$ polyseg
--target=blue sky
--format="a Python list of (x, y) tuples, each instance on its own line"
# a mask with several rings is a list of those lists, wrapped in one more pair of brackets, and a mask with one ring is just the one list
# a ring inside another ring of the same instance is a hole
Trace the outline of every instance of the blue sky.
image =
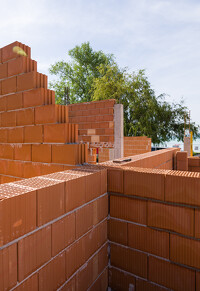
[(95, 50), (102, 50), (107, 53), (112, 53), (116, 56), (116, 60), (121, 67), (128, 67), (132, 72), (141, 69), (145, 69), (150, 82), (157, 95), (164, 93), (168, 94), (167, 100), (179, 102), (182, 96), (185, 100), (186, 105), (190, 108), (192, 119), (200, 125), (200, 85), (200, 1), (190, 0), (175, 1), (167, 0), (100, 0), (54, 0), (14, 1), (8, 0), (1, 4), (0, 37), (0, 48), (16, 40), (31, 46), (32, 50), (32, 58), (38, 61), (38, 71), (49, 75), (48, 70), (50, 64), (62, 59), (67, 59), (67, 51), (82, 42), (89, 41)]

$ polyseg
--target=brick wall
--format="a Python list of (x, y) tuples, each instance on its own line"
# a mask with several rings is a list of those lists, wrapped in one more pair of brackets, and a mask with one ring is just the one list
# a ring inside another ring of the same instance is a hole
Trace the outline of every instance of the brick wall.
[[(83, 290), (107, 290), (108, 286), (115, 290), (199, 290), (199, 280), (200, 266), (199, 262), (200, 234), (199, 220), (200, 206), (200, 174), (181, 171), (136, 167), (127, 163), (123, 164), (108, 165), (104, 163), (98, 166), (86, 165), (75, 169), (9, 183), (0, 186), (0, 290)], [(177, 149), (171, 149), (144, 155), (143, 159), (156, 159), (154, 166), (167, 163), (170, 157), (174, 157)], [(146, 165), (147, 161), (142, 164)]]
[[(121, 166), (122, 167), (127, 166), (132, 167), (149, 168), (164, 169), (171, 170), (176, 169), (176, 153), (181, 150), (177, 148), (170, 148), (172, 149), (167, 149), (151, 152), (146, 153), (138, 155), (131, 156), (127, 158), (118, 159), (116, 163), (112, 161), (109, 161), (101, 164), (107, 167), (115, 167), (120, 164)], [(126, 160), (128, 159), (129, 161)]]
[(69, 110), (69, 122), (78, 124), (79, 141), (84, 142), (88, 142), (92, 146), (98, 147), (99, 144), (104, 145), (105, 147), (109, 146), (113, 146), (114, 142), (114, 109), (115, 99), (109, 99), (111, 100), (106, 100), (95, 102), (80, 103), (76, 104), (72, 104), (68, 106)]
[(107, 222), (108, 210), (107, 183), (107, 171), (88, 168), (56, 173), (6, 184), (0, 186), (0, 290), (58, 290), (88, 290), (106, 290), (107, 286), (108, 270), (107, 239)]
[(200, 204), (200, 178), (199, 173), (194, 173), (174, 171), (133, 168), (123, 167), (124, 168), (108, 170), (108, 188), (110, 199), (110, 215), (108, 233), (110, 248), (109, 286), (115, 290), (166, 290), (166, 288), (172, 290), (199, 290), (200, 266), (199, 262), (200, 234), (199, 222)]
[(142, 154), (147, 152), (151, 152), (151, 138), (148, 138), (144, 136), (140, 137), (124, 137), (124, 157), (127, 157), (135, 155)]
[[(0, 49), (0, 149), (0, 183), (4, 183), (14, 181), (23, 178), (27, 178), (72, 168), (87, 161), (87, 145), (82, 144), (78, 144), (78, 125), (69, 121), (68, 106), (55, 105), (55, 92), (51, 90), (47, 89), (47, 76), (37, 72), (37, 62), (31, 59), (31, 51), (29, 47), (17, 42), (16, 42)], [(17, 55), (13, 50), (13, 46), (19, 46), (27, 53), (27, 57)]]

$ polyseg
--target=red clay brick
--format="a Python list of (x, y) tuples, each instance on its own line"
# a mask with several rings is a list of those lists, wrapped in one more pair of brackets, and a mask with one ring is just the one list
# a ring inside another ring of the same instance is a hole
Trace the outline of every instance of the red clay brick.
[(165, 178), (164, 174), (138, 172), (134, 171), (126, 170), (124, 172), (124, 194), (130, 195), (134, 195), (139, 196), (151, 198), (162, 200), (164, 200), (164, 182)]
[(0, 64), (0, 79), (2, 79), (7, 78), (8, 74), (8, 64), (6, 63), (2, 64)]
[(26, 291), (26, 290), (30, 291), (34, 291), (38, 290), (38, 273), (34, 274), (34, 275), (30, 277), (17, 287), (13, 290), (18, 291)]
[(51, 258), (51, 226), (47, 226), (47, 227), (40, 230), (39, 230), (31, 235), (24, 238), (19, 241), (18, 246), (18, 275), (19, 281), (21, 281)]
[(77, 241), (68, 248), (67, 249), (65, 253), (65, 255), (66, 267), (65, 265), (66, 274), (65, 274), (67, 279), (71, 277), (71, 276), (80, 266), (84, 264), (85, 260), (85, 247), (86, 249), (85, 243), (85, 239), (83, 238)]
[(66, 183), (65, 202), (65, 212), (68, 212), (84, 204), (86, 200), (85, 195), (85, 190), (86, 192), (85, 185), (85, 177), (80, 177), (75, 179), (67, 181)]
[(8, 77), (16, 75), (23, 73), (27, 72), (26, 71), (27, 65), (26, 66), (27, 62), (27, 57), (26, 57), (20, 56), (22, 57), (19, 57), (13, 60), (8, 62)]
[(195, 272), (191, 270), (171, 263), (167, 261), (161, 260), (157, 258), (149, 256), (149, 280), (158, 284), (166, 287), (173, 290), (195, 290)]
[(107, 247), (105, 246), (104, 248), (99, 251), (99, 253), (94, 256), (88, 263), (84, 265), (78, 273), (76, 277), (76, 290), (88, 290), (88, 287), (90, 287), (92, 283), (96, 280), (98, 276), (103, 270), (107, 265)]
[(76, 238), (78, 238), (88, 231), (90, 229), (93, 227), (93, 203), (91, 203), (81, 208), (76, 211)]
[(32, 72), (22, 74), (17, 76), (17, 89), (18, 93), (19, 91), (23, 91), (32, 89), (36, 88), (36, 79), (37, 75), (36, 71), (32, 71)]
[(146, 201), (123, 197), (115, 196), (111, 195), (110, 198), (110, 216), (113, 217), (119, 218), (130, 221), (136, 222), (142, 224), (146, 224), (147, 220), (146, 214), (147, 206)]
[(84, 252), (85, 256), (85, 260), (88, 260), (107, 240), (107, 221), (104, 221), (90, 231), (89, 232), (84, 238), (86, 244), (86, 248)]
[(10, 205), (11, 230), (11, 238), (12, 240), (33, 230), (36, 228), (36, 194), (33, 190), (28, 193), (11, 198)]
[(119, 221), (118, 220), (110, 219), (108, 222), (108, 236), (109, 240), (120, 244), (127, 245), (127, 241), (128, 229), (127, 225), (129, 225), (125, 222)]
[(35, 125), (33, 126), (25, 126), (24, 129), (24, 142), (27, 143), (42, 143), (43, 141), (43, 126), (39, 125)]
[(43, 268), (39, 271), (39, 290), (57, 290), (65, 281), (65, 255), (66, 254), (62, 253), (59, 255), (50, 262)]
[(103, 194), (107, 192), (107, 169), (102, 169), (101, 172), (101, 194)]
[(176, 165), (177, 172), (178, 171), (188, 171), (188, 160), (187, 159), (185, 160), (177, 160)]
[(111, 265), (124, 270), (131, 273), (144, 278), (147, 278), (147, 255), (143, 253), (132, 250), (128, 248), (117, 245), (111, 244)]
[(75, 275), (73, 278), (62, 287), (61, 288), (60, 290), (65, 291), (74, 291), (76, 287), (76, 280)]
[(0, 144), (0, 158), (7, 159), (14, 159), (14, 146), (11, 144)]
[(16, 285), (17, 281), (17, 246), (18, 245), (14, 244), (10, 246), (9, 246), (2, 250), (0, 250), (0, 284), (1, 290), (9, 290)]
[(30, 125), (34, 124), (34, 109), (30, 108), (28, 109), (20, 110), (16, 112), (17, 123), (16, 124), (17, 126), (26, 125)]
[(13, 52), (13, 47), (17, 46), (23, 49), (26, 53), (29, 58), (31, 53), (30, 47), (26, 46), (21, 43), (17, 41), (14, 42), (6, 46), (1, 49), (2, 55), (2, 62), (6, 62), (7, 61), (15, 58), (18, 57), (17, 53)]
[(14, 154), (15, 160), (30, 161), (31, 161), (31, 145), (25, 144), (18, 144), (20, 145), (15, 145), (14, 152)]
[(199, 209), (195, 209), (195, 236), (196, 238), (200, 238), (200, 210)]
[(36, 107), (35, 110), (35, 124), (42, 124), (53, 123), (57, 123), (58, 116), (57, 115), (57, 106), (59, 105), (46, 105), (44, 106)]
[(93, 202), (94, 211), (93, 212), (93, 223), (95, 224), (99, 223), (102, 220), (108, 216), (108, 196), (106, 196), (108, 195), (104, 196)]
[(67, 143), (71, 142), (69, 138), (69, 134), (70, 126), (69, 124), (51, 124), (47, 125), (44, 125), (44, 142), (47, 143)]
[(135, 249), (138, 249), (145, 252), (154, 254), (161, 257), (168, 258), (169, 258), (169, 234), (165, 232), (161, 231), (154, 230), (147, 227), (128, 223), (128, 246), (129, 246)]
[[(6, 97), (0, 97), (0, 111), (6, 111)], [(0, 83), (0, 95), (1, 93), (1, 81)]]
[(8, 136), (8, 143), (23, 143), (24, 139), (24, 127), (18, 127), (14, 128), (10, 128), (7, 130)]
[(124, 273), (124, 272), (111, 267), (109, 270), (109, 285), (112, 289), (113, 290), (125, 291), (130, 290), (131, 287), (135, 288), (135, 277), (131, 276), (130, 274)]
[(23, 177), (24, 173), (24, 162), (20, 161), (12, 160), (8, 160), (7, 163), (7, 175), (13, 176), (16, 177)]
[(39, 176), (43, 173), (40, 172), (42, 171), (41, 167), (41, 163), (27, 162), (26, 163), (25, 161), (24, 166), (23, 178), (29, 178), (37, 176)]
[(17, 78), (15, 77), (10, 77), (12, 78), (5, 79), (1, 81), (2, 87), (2, 95), (3, 95), (16, 92), (17, 90)]
[(111, 192), (123, 193), (123, 170), (119, 169), (108, 169), (108, 191)]
[(188, 160), (188, 166), (191, 167), (199, 167), (200, 165), (200, 158), (198, 157), (189, 157)]
[(163, 288), (151, 283), (152, 282), (145, 281), (138, 278), (136, 280), (136, 290), (139, 291), (163, 291), (167, 289)]
[(15, 110), (18, 109), (23, 108), (22, 97), (22, 93), (16, 93), (14, 94), (13, 94), (6, 96), (6, 109), (7, 111), (11, 110)]
[(171, 230), (180, 233), (191, 236), (195, 235), (194, 234), (194, 209), (190, 208), (175, 206), (164, 204), (152, 202), (148, 202), (148, 225), (151, 226), (163, 229)]
[[(55, 164), (49, 163), (41, 163), (40, 165), (41, 171), (41, 175), (45, 175), (61, 171), (65, 170), (64, 166), (62, 165)], [(70, 166), (69, 169), (71, 169)], [(68, 170), (67, 168), (66, 170)]]
[(70, 244), (75, 240), (75, 213), (72, 213), (64, 218), (52, 224), (52, 256), (54, 256)]
[(51, 145), (45, 144), (41, 144), (35, 145), (33, 143), (32, 148), (32, 161), (35, 162), (51, 163)]
[(11, 111), (9, 112), (5, 112), (1, 114), (1, 127), (11, 127), (16, 126), (16, 111)]
[(200, 272), (196, 272), (196, 290), (200, 290)]
[(16, 181), (16, 178), (15, 177), (5, 176), (1, 175), (0, 182), (1, 180), (1, 184), (8, 183)]
[(67, 164), (71, 165), (75, 165), (79, 163), (78, 158), (78, 144), (67, 144), (63, 145), (52, 145), (52, 162), (55, 163)]
[(165, 184), (165, 200), (168, 201), (172, 202), (181, 203), (200, 206), (200, 181), (199, 177), (191, 177), (187, 174), (183, 176), (169, 174), (166, 175)]
[(7, 143), (8, 139), (8, 130), (3, 128), (1, 128), (0, 131), (0, 143)]
[[(93, 274), (94, 270), (93, 267), (93, 263), (94, 262), (90, 261), (86, 264), (84, 264), (80, 271), (77, 273), (76, 278), (76, 290), (81, 290), (85, 291), (89, 288), (93, 281)], [(96, 270), (98, 270), (98, 266), (96, 266)], [(94, 258), (93, 259), (94, 261)]]
[(200, 268), (200, 241), (186, 238), (171, 234), (170, 237), (170, 260), (179, 263), (193, 267), (198, 268)]
[(23, 107), (25, 108), (29, 107), (33, 107), (43, 105), (45, 104), (45, 99), (44, 101), (45, 96), (45, 92), (47, 94), (46, 90), (43, 88), (36, 88), (38, 89), (34, 89), (27, 91), (23, 92)]
[(86, 176), (86, 202), (90, 201), (91, 200), (100, 196), (101, 192), (101, 172), (99, 171), (100, 172), (93, 173), (90, 175)]
[(176, 157), (177, 161), (183, 161), (187, 160), (188, 156), (188, 153), (185, 151), (179, 151), (176, 153)]
[(106, 291), (108, 287), (108, 269), (105, 269), (103, 273), (100, 276), (95, 282), (90, 289), (90, 291)]
[(0, 170), (1, 174), (2, 174), (6, 175), (7, 173), (8, 160), (1, 160), (0, 158)]
[(37, 220), (38, 226), (40, 226), (64, 214), (64, 183), (57, 183), (59, 184), (52, 185), (48, 187), (48, 184), (43, 188), (37, 190), (37, 204), (38, 214), (37, 212), (38, 217)]

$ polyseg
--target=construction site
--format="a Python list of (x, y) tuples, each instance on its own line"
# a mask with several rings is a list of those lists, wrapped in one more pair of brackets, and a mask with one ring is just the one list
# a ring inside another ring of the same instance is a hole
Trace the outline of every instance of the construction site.
[[(47, 76), (37, 72), (37, 62), (31, 59), (31, 48), (19, 42), (15, 42), (0, 49), (0, 274), (0, 291), (10, 290), (23, 291), (44, 291), (49, 290), (82, 291), (86, 290), (95, 291), (156, 291), (166, 290), (195, 291), (200, 290), (200, 157), (190, 157), (190, 144), (185, 152), (179, 148), (170, 148), (151, 152), (151, 137), (124, 137), (123, 126), (123, 104), (117, 104), (115, 99), (66, 105), (55, 105), (55, 92), (48, 88)], [(12, 50), (15, 46), (20, 47), (28, 56), (20, 56)]]

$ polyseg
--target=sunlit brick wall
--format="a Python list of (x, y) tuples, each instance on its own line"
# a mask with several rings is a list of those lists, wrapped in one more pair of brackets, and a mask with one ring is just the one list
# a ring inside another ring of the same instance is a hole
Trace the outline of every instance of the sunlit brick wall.
[(200, 286), (200, 266), (199, 262), (200, 236), (200, 226), (199, 222), (200, 204), (200, 177), (199, 173), (194, 173), (175, 171), (135, 168), (129, 167), (108, 169), (108, 188), (110, 200), (110, 215), (108, 231), (108, 235), (110, 246), (110, 262), (111, 266), (109, 270), (109, 286), (116, 290), (166, 290), (165, 288), (172, 290), (199, 290)]
[[(72, 168), (87, 161), (87, 145), (82, 144), (78, 144), (78, 125), (73, 123), (69, 123), (68, 110), (68, 106), (55, 105), (55, 92), (51, 90), (47, 89), (47, 76), (37, 72), (37, 62), (31, 59), (31, 48), (19, 42), (16, 42), (0, 49), (0, 183), (11, 182), (20, 179), (41, 175)], [(13, 52), (14, 46), (20, 46), (26, 53), (28, 57), (20, 56)]]
[(107, 182), (107, 171), (88, 168), (57, 173), (2, 185), (0, 187), (0, 290), (38, 290), (79, 290), (106, 290), (108, 283), (107, 221), (108, 211)]

